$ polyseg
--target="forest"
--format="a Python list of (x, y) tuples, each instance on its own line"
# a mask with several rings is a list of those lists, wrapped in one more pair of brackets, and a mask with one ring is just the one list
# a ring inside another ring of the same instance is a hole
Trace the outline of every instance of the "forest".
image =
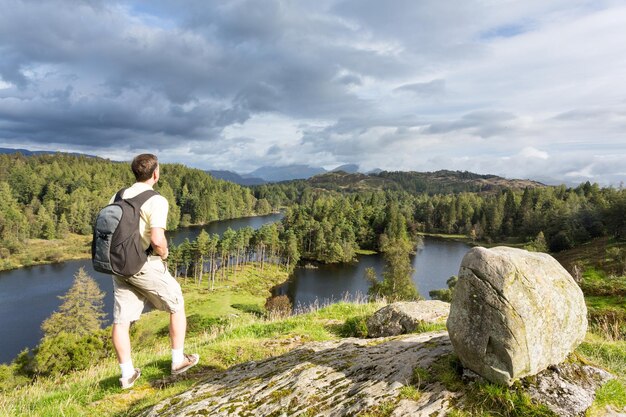
[[(359, 249), (381, 251), (381, 237), (389, 226), (393, 213), (401, 214), (409, 239), (414, 240), (419, 233), (463, 234), (478, 242), (531, 243), (541, 241), (540, 249), (556, 252), (574, 247), (597, 237), (610, 236), (620, 239), (626, 238), (626, 190), (587, 183), (571, 188), (564, 186), (528, 186), (522, 189), (501, 187), (484, 192), (450, 192), (447, 184), (431, 184), (427, 188), (437, 194), (405, 191), (419, 186), (425, 178), (417, 175), (383, 174), (383, 177), (399, 177), (403, 187), (389, 187), (376, 176), (373, 185), (365, 188), (347, 187), (328, 189), (319, 187), (319, 178), (258, 186), (250, 188), (215, 179), (203, 171), (176, 164), (163, 164), (161, 179), (156, 189), (170, 201), (168, 228), (265, 213), (286, 208), (284, 219), (271, 236), (277, 236), (278, 242), (269, 244), (273, 255), (281, 258), (291, 244), (301, 259), (330, 263), (352, 261)], [(22, 250), (27, 238), (47, 239), (62, 238), (68, 233), (90, 236), (94, 215), (117, 190), (132, 183), (133, 179), (128, 165), (97, 158), (58, 154), (36, 156), (0, 155), (0, 254), (5, 255)], [(241, 231), (234, 240), (240, 252), (245, 252), (242, 246), (264, 248), (269, 238), (240, 237)], [(461, 179), (488, 179), (492, 177), (462, 173)], [(351, 177), (336, 175), (338, 183)], [(190, 255), (181, 256), (181, 264), (185, 264)]]
[[(465, 192), (434, 195), (393, 190), (374, 190), (343, 192), (310, 187), (304, 182), (292, 182), (254, 187), (255, 197), (265, 199), (275, 206), (285, 205), (290, 207), (283, 221), (285, 227), (293, 229), (298, 238), (303, 257), (329, 262), (349, 257), (349, 247), (378, 250), (378, 237), (385, 226), (387, 206), (395, 203), (406, 220), (409, 233), (413, 237), (421, 232), (465, 235), (477, 242), (499, 242), (516, 243), (533, 242), (541, 233), (550, 252), (558, 252), (584, 243), (596, 237), (609, 236), (621, 239), (626, 238), (626, 190), (620, 188), (602, 187), (588, 182), (572, 188), (564, 186), (537, 186), (520, 189), (505, 188), (489, 192)], [(342, 257), (340, 247), (348, 254)]]
[[(134, 181), (129, 163), (119, 163), (97, 158), (59, 154), (54, 155), (26, 156), (13, 154), (0, 156), (0, 257), (23, 250), (25, 240), (31, 238), (48, 239), (63, 238), (69, 233), (89, 236), (92, 232), (92, 223), (96, 214), (118, 190), (131, 185)], [(215, 179), (203, 171), (186, 167), (179, 164), (161, 164), (162, 177), (155, 189), (168, 199), (170, 206), (168, 217), (168, 229), (175, 229), (180, 225), (203, 224), (211, 221), (267, 213), (272, 209), (267, 202), (257, 200), (249, 189), (229, 182)]]

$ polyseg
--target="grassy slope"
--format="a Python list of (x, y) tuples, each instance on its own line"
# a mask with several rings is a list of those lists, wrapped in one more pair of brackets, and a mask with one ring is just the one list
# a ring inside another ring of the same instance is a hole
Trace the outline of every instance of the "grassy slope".
[(121, 391), (118, 386), (119, 369), (112, 353), (108, 359), (95, 364), (91, 368), (58, 378), (41, 378), (32, 384), (0, 395), (0, 416), (120, 416), (129, 416), (164, 399), (187, 389), (206, 375), (242, 362), (279, 355), (306, 341), (335, 339), (340, 337), (342, 324), (346, 318), (371, 314), (381, 305), (373, 304), (338, 304), (285, 319), (269, 320), (259, 316), (270, 287), (287, 279), (286, 271), (267, 264), (263, 273), (250, 267), (225, 281), (218, 282), (216, 291), (211, 292), (190, 282), (183, 285), (190, 324), (185, 350), (201, 354), (201, 364), (182, 379), (171, 379), (169, 375), (170, 352), (167, 331), (168, 316), (161, 312), (147, 313), (132, 329), (134, 365), (142, 368), (142, 377), (131, 391)]

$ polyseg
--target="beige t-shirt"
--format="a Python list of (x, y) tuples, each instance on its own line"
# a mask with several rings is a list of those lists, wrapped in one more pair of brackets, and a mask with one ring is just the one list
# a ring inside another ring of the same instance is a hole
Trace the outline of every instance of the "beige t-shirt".
[[(150, 246), (151, 238), (151, 228), (156, 227), (166, 229), (168, 211), (169, 207), (167, 199), (160, 195), (155, 195), (147, 200), (141, 207), (140, 212), (140, 221), (139, 226), (144, 250)], [(128, 199), (136, 196), (142, 192), (148, 190), (152, 190), (151, 186), (145, 183), (137, 182), (123, 192), (122, 198)], [(115, 195), (110, 200), (109, 204), (114, 203)]]

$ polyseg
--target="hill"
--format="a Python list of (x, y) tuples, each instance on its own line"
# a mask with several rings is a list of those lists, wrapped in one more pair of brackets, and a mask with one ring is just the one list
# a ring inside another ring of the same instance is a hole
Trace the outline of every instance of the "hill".
[(4, 148), (0, 148), (0, 154), (16, 154), (18, 153), (24, 156), (49, 155), (61, 154), (75, 156), (82, 156), (92, 158), (99, 158), (96, 156), (87, 154), (67, 152), (51, 151), (33, 151), (25, 149)]
[(261, 178), (249, 176), (243, 176), (233, 171), (225, 170), (207, 170), (208, 173), (215, 178), (220, 179), (242, 185), (248, 186), (265, 184), (267, 182)]
[(507, 188), (514, 189), (523, 189), (527, 187), (544, 187), (545, 185), (536, 181), (515, 179), (508, 179), (494, 175), (484, 175), (467, 172), (442, 170), (434, 172), (416, 172), (412, 171), (406, 172), (397, 171), (393, 172), (385, 171), (378, 173), (365, 174), (359, 173), (349, 173), (338, 170), (314, 176), (305, 180), (296, 180), (280, 183), (284, 184), (291, 184), (301, 187), (309, 186), (314, 188), (332, 191), (352, 192), (363, 191), (405, 191), (410, 193), (451, 194), (465, 192), (473, 192), (486, 193), (493, 192)]
[(402, 187), (405, 191), (417, 193), (426, 193), (433, 194), (438, 193), (483, 192), (496, 191), (504, 188), (519, 189), (523, 189), (527, 187), (542, 187), (546, 185), (535, 181), (515, 179), (508, 179), (494, 175), (484, 175), (463, 171), (440, 170), (433, 172), (419, 172), (411, 171), (407, 172), (395, 171), (394, 172), (386, 171), (377, 174), (378, 177), (394, 181)]
[(293, 164), (295, 165), (277, 166), (264, 166), (257, 169), (244, 176), (257, 177), (261, 178), (269, 182), (275, 182), (298, 179), (304, 179), (326, 172), (325, 168), (317, 167), (312, 167), (307, 165)]

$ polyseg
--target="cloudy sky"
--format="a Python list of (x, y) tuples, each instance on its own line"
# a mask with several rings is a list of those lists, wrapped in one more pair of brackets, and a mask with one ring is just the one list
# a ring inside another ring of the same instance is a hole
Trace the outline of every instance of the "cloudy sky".
[(157, 153), (163, 162), (180, 162), (203, 169), (228, 169), (247, 173), (263, 165), (307, 164), (329, 168), (346, 163), (358, 163), (362, 169), (417, 170), (456, 169), (557, 183), (591, 180), (606, 185), (626, 182), (626, 2), (597, 0), (463, 0), (456, 1), (426, 0), (280, 0), (176, 1), (0, 0), (0, 147), (83, 152), (125, 161), (142, 150)]

